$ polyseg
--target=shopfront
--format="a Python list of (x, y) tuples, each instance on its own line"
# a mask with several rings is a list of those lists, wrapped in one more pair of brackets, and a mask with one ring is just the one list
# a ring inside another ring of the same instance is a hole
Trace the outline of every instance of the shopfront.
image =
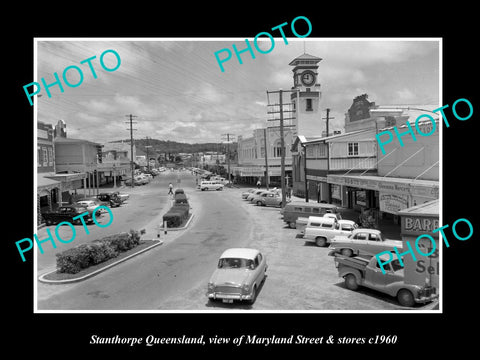
[(367, 209), (372, 213), (377, 223), (382, 219), (398, 225), (400, 224), (399, 212), (410, 207), (437, 199), (439, 194), (439, 184), (437, 181), (421, 180), (416, 180), (404, 178), (394, 178), (378, 176), (344, 175), (330, 174), (326, 178), (331, 187), (336, 186), (335, 195), (336, 198), (340, 197), (340, 202), (341, 206), (361, 212)]
[[(409, 254), (404, 257), (404, 264), (405, 283), (423, 285), (427, 282), (436, 288), (437, 294), (439, 293), (439, 276), (440, 272), (439, 251), (439, 241), (438, 232), (432, 233), (433, 230), (439, 228), (439, 200), (435, 200), (405, 209), (399, 212), (401, 219), (401, 233), (404, 251), (408, 248), (407, 241), (415, 252), (416, 261)], [(421, 252), (425, 254), (433, 253), (429, 256), (424, 256), (416, 250), (415, 242), (419, 236), (425, 234), (430, 235), (433, 240), (428, 237), (421, 237), (418, 241), (417, 245)]]

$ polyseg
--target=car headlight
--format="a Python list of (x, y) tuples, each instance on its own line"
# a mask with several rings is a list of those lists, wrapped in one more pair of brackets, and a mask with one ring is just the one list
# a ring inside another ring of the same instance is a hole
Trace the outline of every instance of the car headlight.
[(215, 287), (215, 284), (211, 282), (209, 282), (208, 285), (208, 290), (213, 291)]
[(243, 291), (248, 293), (250, 291), (250, 287), (249, 284), (244, 284), (242, 287), (242, 289)]

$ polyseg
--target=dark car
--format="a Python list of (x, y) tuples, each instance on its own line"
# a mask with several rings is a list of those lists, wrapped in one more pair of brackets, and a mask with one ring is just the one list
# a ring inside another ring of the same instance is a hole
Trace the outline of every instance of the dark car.
[(180, 188), (177, 188), (174, 193), (175, 195), (178, 194), (184, 194), (184, 190)]
[(117, 207), (121, 205), (122, 201), (116, 194), (112, 192), (113, 193), (101, 193), (96, 196), (99, 200), (107, 205), (107, 206), (112, 207)]
[(86, 223), (93, 222), (92, 215), (87, 209), (88, 208), (76, 205), (69, 205), (60, 207), (55, 211), (42, 213), (42, 216), (46, 223), (46, 225), (50, 225), (59, 223), (65, 221), (67, 221), (73, 224), (81, 224), (82, 222), (81, 217), (73, 221), (73, 218), (83, 213), (87, 212), (88, 214), (82, 217)]

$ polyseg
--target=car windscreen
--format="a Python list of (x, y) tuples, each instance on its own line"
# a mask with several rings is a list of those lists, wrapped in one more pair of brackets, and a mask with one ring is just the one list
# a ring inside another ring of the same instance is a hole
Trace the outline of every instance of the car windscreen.
[(218, 268), (223, 269), (247, 268), (252, 268), (254, 263), (253, 260), (249, 259), (239, 258), (220, 258), (218, 264)]

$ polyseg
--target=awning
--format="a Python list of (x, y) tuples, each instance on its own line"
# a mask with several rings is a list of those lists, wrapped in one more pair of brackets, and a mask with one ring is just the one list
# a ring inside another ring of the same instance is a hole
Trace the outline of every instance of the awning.
[(42, 174), (38, 174), (37, 177), (37, 190), (50, 190), (54, 188), (60, 188), (61, 186), (61, 182), (46, 177)]
[(376, 176), (342, 175), (333, 175), (329, 174), (327, 177), (327, 183), (348, 186), (363, 189), (416, 196), (421, 196), (433, 199), (439, 198), (439, 181), (423, 180), (417, 180), (402, 178)]

